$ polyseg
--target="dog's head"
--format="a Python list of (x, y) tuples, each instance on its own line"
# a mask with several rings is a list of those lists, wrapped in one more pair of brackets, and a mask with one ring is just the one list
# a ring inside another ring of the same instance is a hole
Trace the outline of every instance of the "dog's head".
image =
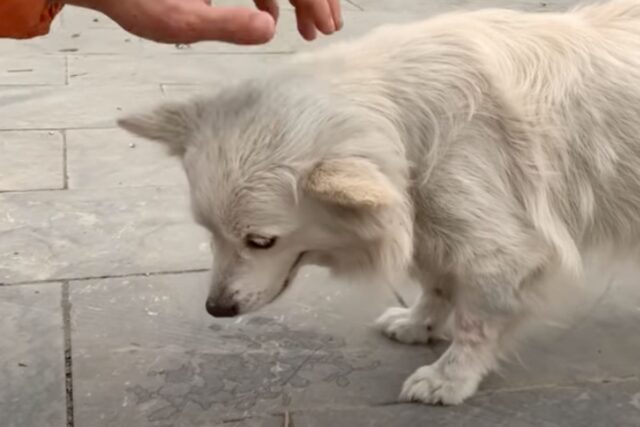
[(233, 316), (254, 310), (274, 300), (286, 289), (301, 265), (310, 263), (330, 267), (334, 272), (375, 275), (405, 268), (412, 252), (412, 212), (405, 192), (407, 176), (403, 150), (382, 127), (361, 114), (334, 101), (331, 97), (311, 83), (262, 79), (230, 87), (208, 98), (199, 98), (183, 103), (168, 103), (147, 113), (135, 115), (119, 120), (119, 125), (137, 135), (166, 144), (173, 153), (181, 157), (190, 183), (192, 208), (195, 220), (211, 232), (214, 257), (213, 280), (206, 306), (209, 313), (220, 317)]

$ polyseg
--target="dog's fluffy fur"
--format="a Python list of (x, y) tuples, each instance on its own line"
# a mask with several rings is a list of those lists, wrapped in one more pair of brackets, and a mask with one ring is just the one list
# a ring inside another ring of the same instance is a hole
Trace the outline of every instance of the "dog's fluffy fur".
[(528, 293), (542, 285), (546, 273), (556, 269), (571, 277), (580, 276), (583, 251), (610, 241), (620, 249), (637, 243), (640, 231), (640, 0), (616, 0), (557, 14), (534, 14), (495, 9), (447, 14), (414, 24), (382, 27), (360, 39), (297, 56), (280, 69), (186, 103), (174, 103), (120, 121), (122, 126), (138, 135), (163, 142), (182, 158), (189, 179), (195, 218), (212, 232), (215, 257), (209, 305), (226, 315), (252, 311), (278, 297), (301, 263), (323, 264), (340, 273), (402, 281), (408, 275), (422, 284), (423, 294), (410, 309), (392, 308), (377, 321), (386, 334), (404, 342), (425, 342), (440, 331), (448, 317), (452, 319), (452, 344), (439, 360), (416, 371), (405, 383), (401, 397), (429, 403), (458, 404), (475, 392), (482, 378), (495, 367), (505, 336), (528, 309)]

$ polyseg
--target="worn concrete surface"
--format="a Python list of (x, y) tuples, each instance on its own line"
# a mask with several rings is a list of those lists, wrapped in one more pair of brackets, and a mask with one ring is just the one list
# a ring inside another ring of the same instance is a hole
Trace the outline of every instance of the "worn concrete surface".
[[(180, 98), (207, 91), (257, 69), (273, 66), (291, 52), (354, 36), (382, 23), (404, 21), (457, 8), (499, 6), (551, 11), (575, 2), (570, 0), (540, 2), (525, 0), (350, 0), (344, 4), (346, 26), (341, 35), (309, 45), (296, 34), (290, 8), (284, 7), (281, 30), (272, 44), (255, 48), (206, 43), (188, 47), (162, 46), (134, 38), (94, 12), (69, 8), (59, 17), (50, 36), (28, 41), (0, 41), (0, 354), (0, 425), (14, 427), (271, 426), (640, 426), (640, 269), (632, 263), (590, 269), (587, 286), (569, 291), (563, 315), (556, 313), (549, 323), (534, 330), (526, 344), (499, 373), (488, 378), (477, 396), (458, 408), (437, 408), (396, 403), (402, 381), (416, 368), (435, 359), (445, 346), (428, 347), (406, 346), (390, 342), (371, 329), (371, 321), (387, 306), (399, 303), (391, 290), (336, 282), (320, 269), (306, 269), (283, 300), (258, 313), (228, 322), (212, 319), (203, 311), (211, 257), (206, 235), (189, 217), (185, 178), (176, 159), (168, 158), (159, 146), (131, 137), (113, 126), (116, 116), (168, 98)], [(401, 288), (405, 301), (414, 293)]]

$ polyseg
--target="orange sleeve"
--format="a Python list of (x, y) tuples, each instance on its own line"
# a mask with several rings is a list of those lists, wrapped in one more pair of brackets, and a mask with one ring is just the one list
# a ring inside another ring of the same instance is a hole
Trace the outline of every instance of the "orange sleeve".
[(62, 5), (57, 3), (53, 3), (48, 0), (0, 0), (0, 37), (24, 39), (44, 35), (49, 32), (50, 25), (56, 15), (61, 10)]

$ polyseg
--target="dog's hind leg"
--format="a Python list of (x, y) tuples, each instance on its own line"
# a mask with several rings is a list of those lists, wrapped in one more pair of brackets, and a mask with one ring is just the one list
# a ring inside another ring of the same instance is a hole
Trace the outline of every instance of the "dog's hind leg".
[(447, 278), (443, 276), (434, 279), (425, 277), (420, 279), (421, 293), (411, 307), (389, 307), (376, 321), (376, 326), (388, 337), (399, 342), (409, 344), (427, 344), (432, 338), (447, 339), (446, 324), (451, 312), (452, 307), (450, 299), (451, 291), (447, 282)]

